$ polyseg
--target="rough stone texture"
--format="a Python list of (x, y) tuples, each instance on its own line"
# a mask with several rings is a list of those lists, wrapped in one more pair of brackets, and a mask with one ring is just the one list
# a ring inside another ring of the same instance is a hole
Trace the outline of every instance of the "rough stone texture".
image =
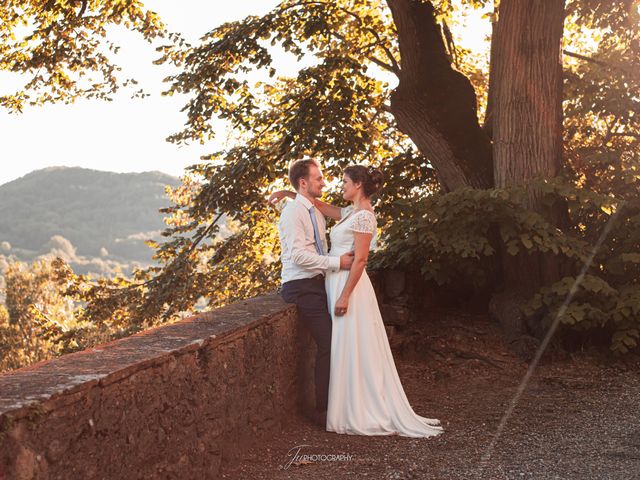
[(411, 289), (411, 284), (408, 280), (408, 274), (398, 270), (383, 270), (370, 272), (369, 273), (376, 294), (387, 335), (392, 345), (396, 344), (402, 340), (398, 335), (402, 336), (403, 330), (412, 321), (412, 308), (416, 310), (417, 304), (416, 300), (419, 296)]
[(398, 305), (386, 305), (386, 304), (382, 306), (382, 313), (383, 319), (385, 324), (393, 326), (405, 326), (409, 321), (411, 316), (411, 312), (408, 308)]
[(395, 270), (386, 270), (383, 272), (384, 284), (385, 292), (386, 296), (392, 298), (400, 296), (405, 290), (405, 273), (401, 271)]
[(0, 376), (0, 479), (102, 479), (215, 478), (221, 465), (232, 463), (249, 447), (263, 441), (289, 421), (292, 412), (301, 411), (312, 399), (312, 371), (315, 348), (308, 331), (299, 328), (294, 306), (285, 304), (278, 296), (272, 295), (241, 302), (86, 350), (36, 364)]

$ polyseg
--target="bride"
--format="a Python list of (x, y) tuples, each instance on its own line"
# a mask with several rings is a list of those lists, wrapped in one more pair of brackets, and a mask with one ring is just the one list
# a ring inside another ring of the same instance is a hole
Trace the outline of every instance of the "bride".
[[(342, 189), (344, 200), (351, 202), (350, 206), (342, 208), (314, 199), (315, 206), (323, 215), (338, 220), (330, 233), (331, 247), (328, 255), (339, 256), (350, 251), (356, 252), (352, 269), (326, 273), (325, 284), (332, 322), (329, 392), (326, 430), (344, 434), (371, 435), (398, 435), (408, 437), (429, 437), (439, 435), (444, 431), (439, 420), (419, 416), (412, 409), (402, 387), (394, 361), (373, 287), (365, 269), (370, 249), (375, 245), (377, 234), (376, 218), (370, 199), (382, 186), (383, 176), (380, 170), (355, 164), (344, 169)], [(275, 197), (296, 196), (293, 192), (282, 191), (275, 193)]]

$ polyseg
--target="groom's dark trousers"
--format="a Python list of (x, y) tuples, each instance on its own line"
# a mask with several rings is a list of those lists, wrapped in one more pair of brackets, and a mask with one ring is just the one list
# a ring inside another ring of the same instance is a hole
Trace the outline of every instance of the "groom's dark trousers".
[(316, 410), (324, 412), (327, 408), (329, 383), (332, 323), (328, 308), (328, 304), (323, 274), (313, 278), (293, 280), (282, 284), (281, 295), (285, 302), (297, 304), (299, 320), (309, 327), (311, 334), (317, 345), (315, 371)]

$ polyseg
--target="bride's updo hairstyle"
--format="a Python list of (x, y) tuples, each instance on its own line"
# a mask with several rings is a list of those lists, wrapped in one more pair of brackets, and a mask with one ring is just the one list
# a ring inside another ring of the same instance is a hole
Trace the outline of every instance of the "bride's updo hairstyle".
[(366, 197), (370, 197), (376, 193), (382, 187), (384, 180), (384, 176), (381, 171), (377, 168), (360, 165), (353, 165), (345, 168), (342, 172), (346, 175), (355, 183), (361, 183), (363, 187), (363, 192)]

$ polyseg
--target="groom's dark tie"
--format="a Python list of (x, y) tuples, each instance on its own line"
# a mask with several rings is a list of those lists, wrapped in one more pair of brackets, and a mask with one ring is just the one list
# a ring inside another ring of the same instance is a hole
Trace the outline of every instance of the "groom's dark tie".
[(315, 213), (315, 208), (313, 205), (309, 210), (314, 232), (315, 242), (316, 249), (319, 255), (324, 255), (324, 252), (321, 240), (317, 223), (317, 219)]

